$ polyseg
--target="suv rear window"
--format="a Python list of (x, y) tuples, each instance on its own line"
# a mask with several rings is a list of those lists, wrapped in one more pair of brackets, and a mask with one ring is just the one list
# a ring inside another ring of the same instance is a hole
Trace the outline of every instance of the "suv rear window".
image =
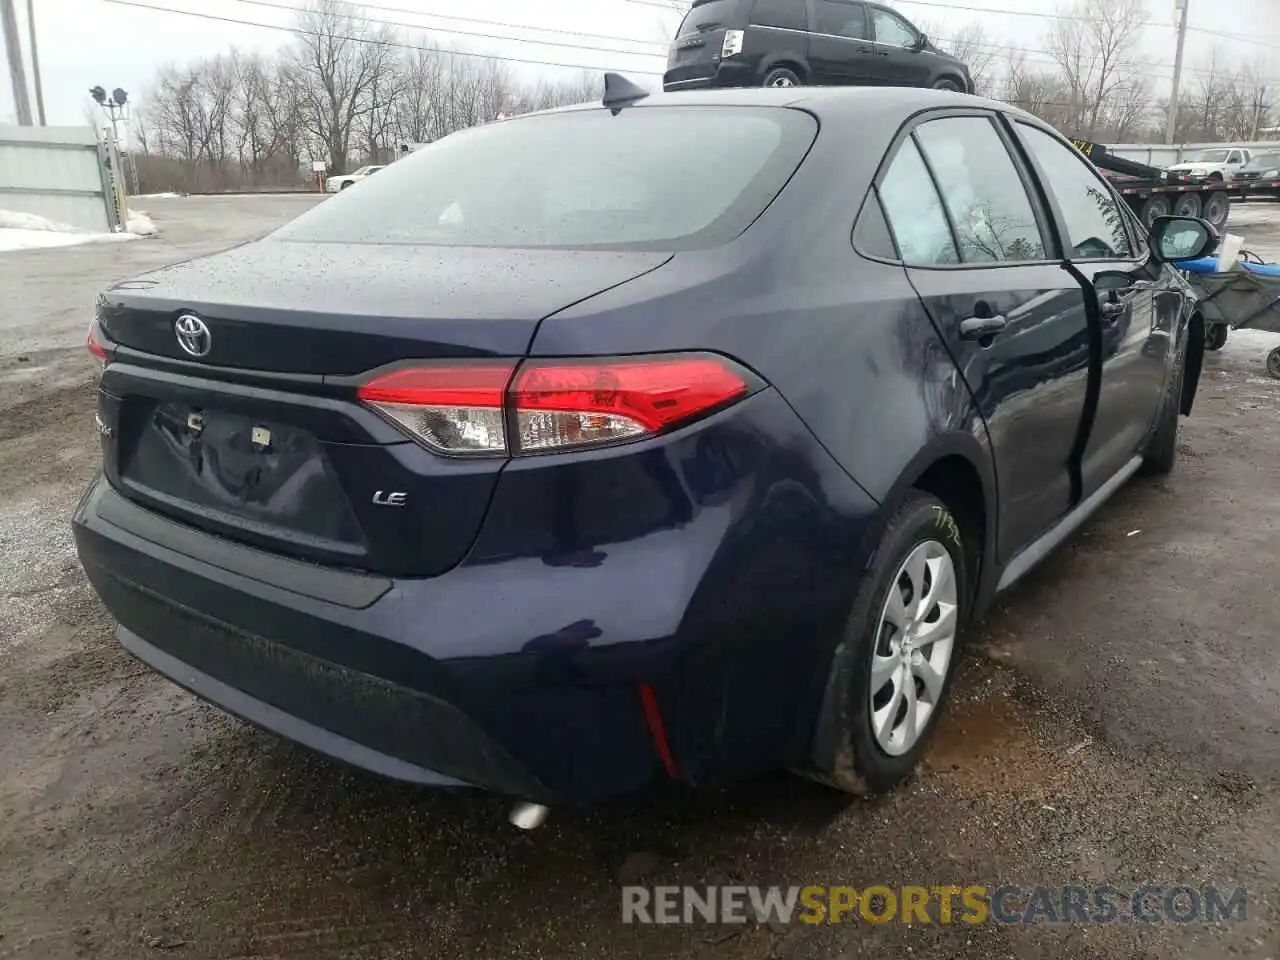
[(713, 30), (735, 28), (742, 25), (733, 22), (742, 2), (749, 2), (749, 0), (707, 0), (707, 2), (696, 4), (692, 7), (682, 22), (678, 32), (679, 38)]
[(645, 108), (642, 104), (613, 115), (605, 109), (571, 111), (492, 123), (456, 133), (399, 160), (354, 190), (336, 194), (270, 235), (276, 239), (309, 242), (418, 244), (493, 247), (538, 247), (678, 250), (714, 246), (736, 237), (762, 213), (800, 163), (818, 130), (811, 114), (784, 108), (686, 106)]

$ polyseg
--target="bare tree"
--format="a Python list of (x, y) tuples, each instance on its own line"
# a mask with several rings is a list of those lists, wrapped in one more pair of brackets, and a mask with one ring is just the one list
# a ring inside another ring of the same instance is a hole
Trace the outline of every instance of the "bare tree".
[(1106, 112), (1131, 76), (1133, 66), (1132, 57), (1140, 45), (1147, 18), (1144, 0), (1076, 0), (1064, 18), (1057, 20), (1046, 38), (1046, 48), (1060, 69), (1070, 107), (1067, 121), (1075, 135), (1095, 137), (1106, 119)]
[(303, 123), (326, 154), (332, 170), (345, 170), (356, 124), (375, 107), (374, 91), (392, 71), (396, 38), (391, 26), (373, 24), (353, 12), (354, 8), (337, 0), (316, 0), (314, 5), (300, 13), (296, 29), (299, 36), (292, 54), (292, 62), (302, 93)]
[(990, 42), (983, 24), (978, 21), (971, 21), (963, 27), (948, 33), (935, 25), (924, 22), (918, 24), (923, 32), (943, 50), (966, 64), (973, 80), (975, 93), (984, 96), (990, 96), (995, 92), (997, 78), (995, 69), (999, 45)]

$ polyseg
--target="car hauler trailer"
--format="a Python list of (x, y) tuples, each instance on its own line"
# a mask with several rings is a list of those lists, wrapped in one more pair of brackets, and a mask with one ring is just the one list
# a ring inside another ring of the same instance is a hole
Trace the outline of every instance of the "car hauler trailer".
[(1138, 162), (1115, 156), (1105, 146), (1074, 138), (1073, 143), (1113, 185), (1144, 223), (1150, 225), (1155, 217), (1170, 215), (1201, 217), (1220, 229), (1225, 226), (1229, 214), (1231, 194), (1224, 182), (1187, 177)]

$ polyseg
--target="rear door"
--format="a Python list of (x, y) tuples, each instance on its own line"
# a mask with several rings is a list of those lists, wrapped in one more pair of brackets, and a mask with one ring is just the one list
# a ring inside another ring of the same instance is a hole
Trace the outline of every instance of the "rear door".
[(1074, 498), (1072, 455), (1087, 397), (1089, 353), (1083, 289), (1061, 263), (1047, 235), (1048, 216), (1024, 186), (1024, 172), (992, 116), (980, 111), (932, 113), (916, 123), (878, 179), (877, 188), (908, 275), (966, 383), (991, 435), (999, 492), (998, 547), (1000, 562), (1007, 560), (1071, 509)]
[(928, 86), (934, 65), (933, 58), (919, 49), (919, 31), (905, 19), (886, 8), (871, 5), (867, 7), (874, 48), (873, 66), (876, 81), (885, 85)]
[(1128, 463), (1143, 445), (1161, 404), (1182, 298), (1161, 285), (1162, 268), (1151, 260), (1144, 243), (1140, 249), (1130, 235), (1121, 203), (1109, 186), (1075, 149), (1038, 127), (1018, 121), (1014, 126), (1059, 212), (1059, 220), (1065, 232), (1063, 243), (1073, 264), (1096, 289), (1101, 351), (1101, 377), (1097, 405), (1083, 452), (1082, 472), (1083, 496), (1088, 496)]
[(864, 3), (847, 0), (813, 0), (813, 31), (811, 35), (809, 52), (813, 83), (823, 85), (844, 85), (872, 83), (875, 72), (875, 49), (870, 39), (870, 29)]
[(729, 29), (738, 29), (742, 27), (740, 12), (750, 0), (703, 0), (692, 7), (683, 20), (669, 52), (664, 83), (675, 83), (708, 78), (714, 76), (720, 61), (725, 33)]

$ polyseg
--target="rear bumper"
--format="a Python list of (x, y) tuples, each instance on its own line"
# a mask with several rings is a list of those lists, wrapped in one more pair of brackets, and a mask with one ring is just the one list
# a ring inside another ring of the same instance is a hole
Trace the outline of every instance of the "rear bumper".
[(757, 74), (751, 63), (731, 60), (692, 64), (668, 70), (664, 75), (663, 87), (666, 92), (728, 87), (749, 87), (758, 85), (762, 80)]
[(827, 456), (776, 392), (766, 391), (682, 434), (628, 448), (507, 466), (468, 560), (449, 572), (427, 579), (394, 579), (287, 559), (183, 524), (134, 504), (100, 476), (85, 493), (72, 518), (77, 550), (89, 580), (119, 624), (118, 639), (134, 655), (190, 691), (252, 723), (341, 760), (399, 779), (446, 787), (471, 786), (545, 803), (590, 804), (638, 791), (671, 775), (646, 718), (644, 698), (653, 693), (681, 781), (697, 783), (783, 766), (807, 751), (829, 659), (856, 579), (861, 538), (877, 507)]

